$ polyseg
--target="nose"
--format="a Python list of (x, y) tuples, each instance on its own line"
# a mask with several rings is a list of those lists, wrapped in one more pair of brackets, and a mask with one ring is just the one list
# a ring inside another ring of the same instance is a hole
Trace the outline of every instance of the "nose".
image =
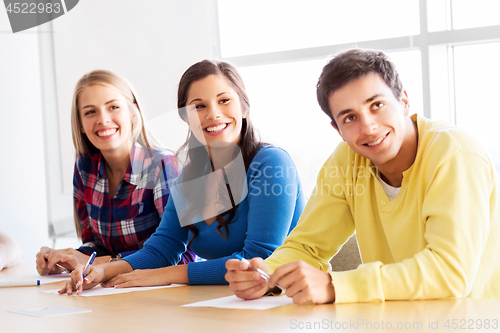
[(220, 118), (221, 114), (221, 110), (219, 106), (219, 104), (212, 104), (207, 107), (206, 119), (216, 119)]
[(109, 123), (110, 121), (110, 115), (108, 111), (106, 110), (101, 110), (99, 113), (98, 123), (103, 124)]
[(360, 116), (361, 132), (363, 134), (370, 135), (377, 129), (378, 125), (376, 119), (373, 115), (369, 114), (365, 115)]

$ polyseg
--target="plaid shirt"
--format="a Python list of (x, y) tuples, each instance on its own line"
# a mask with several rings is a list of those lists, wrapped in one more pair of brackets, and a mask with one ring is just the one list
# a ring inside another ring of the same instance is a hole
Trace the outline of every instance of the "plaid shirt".
[[(176, 159), (171, 155), (167, 155), (167, 151), (143, 148), (140, 144), (135, 143), (131, 156), (131, 160), (124, 177), (117, 187), (115, 197), (110, 199), (104, 159), (99, 151), (94, 153), (78, 157), (75, 164), (73, 184), (78, 217), (82, 226), (82, 236), (83, 244), (78, 250), (86, 254), (96, 251), (98, 256), (109, 255), (115, 256), (119, 254), (123, 257), (140, 249), (145, 241), (153, 234), (159, 224), (170, 193), (169, 184), (178, 174), (178, 165)], [(192, 253), (185, 254), (182, 262), (193, 261)]]

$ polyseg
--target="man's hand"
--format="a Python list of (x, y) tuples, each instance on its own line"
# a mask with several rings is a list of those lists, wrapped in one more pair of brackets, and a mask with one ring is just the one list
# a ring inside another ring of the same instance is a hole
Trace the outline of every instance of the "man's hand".
[(322, 271), (314, 267), (303, 261), (296, 261), (277, 268), (269, 281), (269, 287), (274, 287), (278, 282), (281, 287), (286, 289), (286, 296), (293, 298), (294, 303), (298, 304), (302, 304), (306, 302), (311, 302), (317, 304), (331, 303), (335, 301), (335, 293), (330, 274)]

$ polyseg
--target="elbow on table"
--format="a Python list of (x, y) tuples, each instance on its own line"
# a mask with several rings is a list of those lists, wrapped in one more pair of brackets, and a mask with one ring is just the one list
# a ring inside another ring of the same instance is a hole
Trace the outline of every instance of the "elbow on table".
[(457, 273), (448, 279), (448, 286), (449, 296), (445, 298), (461, 298), (468, 297), (472, 290), (474, 280), (470, 278), (463, 272)]

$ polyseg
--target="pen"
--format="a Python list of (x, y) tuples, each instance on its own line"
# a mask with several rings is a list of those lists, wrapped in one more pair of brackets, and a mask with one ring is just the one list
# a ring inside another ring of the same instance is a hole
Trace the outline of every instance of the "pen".
[[(254, 267), (256, 266), (251, 265), (249, 261), (246, 259), (237, 254), (234, 256), (241, 261), (249, 265), (250, 268), (258, 272), (264, 279), (269, 280), (270, 278), (270, 276), (265, 272), (259, 268)], [(280, 289), (284, 291), (286, 290), (282, 287), (277, 283), (276, 282), (276, 286)]]
[(40, 284), (40, 280), (19, 280), (15, 281), (0, 281), (0, 287), (11, 287), (30, 286), (39, 286)]
[[(64, 267), (61, 265), (56, 263), (55, 266), (56, 266), (63, 270), (62, 274), (63, 273), (69, 273), (69, 270)], [(45, 258), (45, 261), (48, 262), (48, 259)]]
[(64, 271), (61, 273), (69, 273), (69, 270), (59, 264), (57, 264), (55, 265)]
[[(90, 265), (92, 265), (93, 262), (96, 256), (96, 252), (93, 252), (90, 257), (88, 261), (85, 266), (82, 276), (83, 280), (85, 278), (87, 271)], [(76, 287), (76, 289), (78, 289), (80, 285), (80, 281), (78, 281)]]

